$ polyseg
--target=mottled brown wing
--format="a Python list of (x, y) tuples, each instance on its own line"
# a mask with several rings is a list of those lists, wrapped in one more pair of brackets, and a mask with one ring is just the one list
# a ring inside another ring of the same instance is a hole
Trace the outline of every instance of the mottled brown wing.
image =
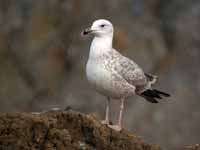
[(118, 52), (116, 59), (116, 63), (114, 64), (116, 64), (114, 69), (129, 83), (135, 86), (142, 86), (146, 84), (147, 82), (146, 76), (145, 75), (142, 69), (134, 62), (128, 58), (123, 56), (119, 53)]

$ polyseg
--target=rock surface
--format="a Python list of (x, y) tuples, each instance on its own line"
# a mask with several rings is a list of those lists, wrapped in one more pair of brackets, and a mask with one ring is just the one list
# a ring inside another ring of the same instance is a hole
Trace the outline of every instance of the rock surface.
[[(0, 150), (161, 150), (160, 146), (145, 143), (143, 140), (127, 131), (124, 128), (121, 132), (117, 132), (100, 123), (94, 115), (87, 115), (73, 111), (69, 110), (67, 111), (51, 111), (40, 113), (0, 113)], [(196, 145), (191, 145), (184, 148), (177, 148), (183, 150), (200, 150), (200, 144), (194, 144)]]
[(45, 149), (52, 150), (100, 150), (104, 149), (109, 150), (160, 150), (159, 146), (152, 145), (144, 143), (141, 139), (135, 136), (124, 130), (120, 132), (116, 132), (102, 124), (92, 115), (86, 115), (79, 113), (71, 111), (60, 112), (58, 111), (53, 111), (49, 112), (35, 114), (27, 113), (0, 113), (0, 149), (3, 150), (41, 150)]

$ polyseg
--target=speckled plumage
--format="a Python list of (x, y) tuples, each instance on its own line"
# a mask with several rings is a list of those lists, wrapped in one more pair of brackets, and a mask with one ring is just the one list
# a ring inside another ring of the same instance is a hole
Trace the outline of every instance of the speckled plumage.
[[(146, 77), (143, 72), (141, 68), (135, 63), (131, 60), (123, 56), (118, 52), (115, 49), (111, 48), (113, 49), (102, 51), (104, 50), (100, 50), (102, 53), (99, 54), (96, 59), (89, 58), (87, 65), (87, 77), (91, 84), (94, 85), (95, 89), (105, 96), (109, 96), (113, 98), (125, 98), (134, 95), (136, 87), (142, 87), (144, 88), (139, 90), (143, 91), (148, 84)], [(103, 81), (101, 80), (105, 80), (105, 82)]]
[[(90, 52), (88, 60), (86, 69), (86, 73), (88, 80), (95, 89), (100, 93), (106, 96), (107, 98), (106, 116), (103, 122), (104, 123), (117, 130), (121, 130), (122, 125), (121, 124), (123, 110), (124, 106), (124, 102), (125, 98), (132, 96), (136, 94), (143, 97), (150, 102), (157, 103), (157, 99), (162, 99), (162, 96), (168, 97), (169, 94), (156, 90), (151, 89), (151, 85), (155, 83), (157, 78), (156, 76), (145, 74), (141, 68), (133, 61), (126, 57), (122, 55), (116, 50), (112, 47), (113, 33), (113, 27), (111, 23), (106, 20), (100, 19), (93, 23), (91, 28), (84, 31), (84, 35), (91, 33), (95, 36), (94, 37), (90, 47)], [(109, 124), (109, 115), (110, 99), (119, 99), (121, 103), (118, 124), (113, 126)]]

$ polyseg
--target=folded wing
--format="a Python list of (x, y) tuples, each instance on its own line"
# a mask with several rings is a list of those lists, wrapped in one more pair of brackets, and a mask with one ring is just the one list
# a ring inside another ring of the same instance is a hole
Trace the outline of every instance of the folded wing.
[(115, 67), (114, 68), (116, 72), (117, 70), (117, 73), (121, 75), (128, 83), (133, 85), (137, 87), (138, 86), (145, 86), (147, 83), (147, 79), (142, 69), (134, 62), (128, 58), (121, 55), (120, 53), (116, 52), (115, 56), (116, 55), (119, 55), (115, 58), (117, 59), (115, 63)]

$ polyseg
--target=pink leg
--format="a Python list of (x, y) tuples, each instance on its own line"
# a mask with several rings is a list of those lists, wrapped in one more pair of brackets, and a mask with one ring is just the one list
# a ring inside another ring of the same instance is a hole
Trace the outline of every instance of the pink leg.
[(110, 98), (108, 96), (106, 103), (106, 111), (105, 120), (102, 121), (103, 124), (108, 124), (108, 126), (110, 121), (109, 118), (110, 104)]
[(122, 127), (122, 119), (124, 107), (124, 101), (125, 99), (124, 98), (120, 100), (120, 104), (121, 102), (120, 107), (120, 111), (119, 115), (118, 124), (116, 125), (109, 125), (109, 127), (117, 131), (121, 131)]
[(125, 99), (124, 98), (119, 101), (121, 101), (120, 108), (120, 112), (118, 122), (119, 127), (122, 128), (122, 120), (124, 107), (124, 101)]

